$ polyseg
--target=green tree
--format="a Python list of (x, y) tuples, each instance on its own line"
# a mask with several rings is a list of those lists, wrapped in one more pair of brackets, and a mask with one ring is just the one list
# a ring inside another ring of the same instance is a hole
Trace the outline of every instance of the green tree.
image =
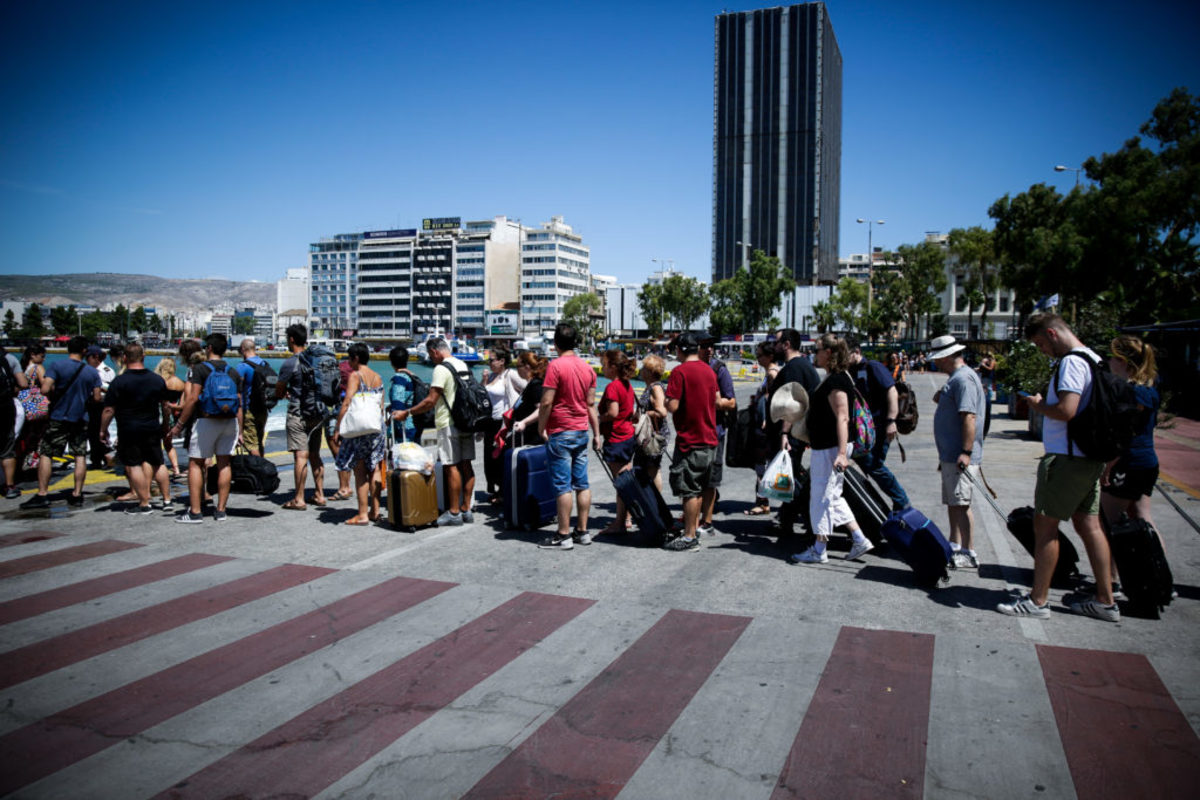
[(665, 330), (665, 317), (663, 303), (663, 293), (661, 284), (653, 284), (647, 281), (639, 291), (637, 299), (639, 310), (648, 329), (662, 334)]
[(9, 309), (5, 315), (3, 323), (3, 331), (6, 337), (13, 338), (17, 330), (17, 325), (14, 313), (12, 309)]
[(143, 306), (139, 305), (135, 309), (130, 316), (129, 329), (133, 331), (144, 332), (148, 331), (148, 320)]
[(68, 306), (59, 305), (53, 308), (50, 315), (52, 331), (58, 335), (70, 335), (76, 331), (78, 324), (74, 305)]
[(828, 301), (819, 301), (813, 305), (812, 309), (814, 325), (820, 333), (825, 333), (833, 330), (836, 326), (837, 316), (836, 312), (832, 304)]
[(161, 318), (155, 312), (148, 321), (148, 331), (156, 333), (162, 333), (165, 331), (164, 324)]
[(101, 311), (92, 311), (85, 314), (77, 321), (78, 329), (81, 330), (82, 335), (86, 337), (91, 341), (95, 341), (99, 333), (112, 330), (110, 326), (111, 320), (109, 314)]
[(665, 314), (675, 322), (676, 329), (683, 330), (690, 328), (693, 322), (704, 314), (708, 307), (708, 291), (704, 284), (695, 278), (674, 274), (667, 277), (662, 284), (662, 304)]
[(948, 237), (948, 251), (956, 257), (966, 273), (965, 297), (968, 314), (968, 332), (972, 327), (973, 313), (976, 308), (981, 309), (980, 330), (985, 329), (989, 303), (999, 285), (998, 266), (992, 232), (979, 226), (973, 226), (965, 229), (957, 228), (951, 230)]
[(715, 283), (709, 289), (710, 308), (709, 313), (710, 329), (715, 335), (720, 336), (739, 334), (746, 330), (744, 310), (741, 304), (738, 286), (733, 279), (726, 279)]
[(242, 316), (238, 317), (234, 317), (232, 324), (232, 333), (236, 335), (249, 335), (253, 334), (255, 326), (255, 320), (253, 316)]
[(129, 320), (129, 310), (122, 304), (118, 304), (114, 310), (108, 314), (108, 325), (107, 330), (117, 333), (123, 337), (127, 336)]
[(830, 297), (829, 304), (843, 331), (850, 332), (857, 332), (865, 329), (868, 288), (867, 284), (850, 277), (844, 277), (839, 281)]
[(602, 327), (593, 316), (601, 311), (603, 303), (600, 297), (594, 293), (586, 292), (572, 297), (565, 302), (563, 308), (563, 321), (574, 326), (584, 342), (591, 344), (603, 333)]
[(876, 289), (871, 313), (866, 322), (866, 328), (871, 338), (875, 340), (886, 337), (890, 338), (896, 325), (906, 319), (907, 311), (908, 285), (900, 271), (888, 269), (876, 273)]
[(777, 257), (766, 255), (762, 250), (754, 250), (748, 270), (736, 270), (732, 279), (741, 282), (741, 298), (745, 315), (745, 333), (761, 330), (781, 305), (783, 296), (792, 293), (795, 288), (794, 278)]
[(46, 333), (45, 325), (39, 304), (35, 303), (31, 303), (26, 308), (24, 312), (22, 321), (21, 334), (24, 338), (33, 339), (37, 339), (43, 337)]
[(939, 295), (946, 289), (947, 281), (944, 271), (945, 251), (936, 243), (924, 241), (916, 245), (902, 245), (897, 249), (896, 256), (901, 265), (900, 273), (901, 283), (895, 290), (898, 296), (898, 302), (904, 311), (910, 337), (922, 338), (921, 319), (925, 320), (925, 330), (929, 330), (931, 316), (940, 312), (941, 306)]

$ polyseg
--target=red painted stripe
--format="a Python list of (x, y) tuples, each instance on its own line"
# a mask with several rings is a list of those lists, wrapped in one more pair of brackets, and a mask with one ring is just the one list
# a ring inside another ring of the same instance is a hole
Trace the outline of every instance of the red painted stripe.
[(332, 697), (159, 795), (163, 798), (260, 797), (308, 797), (320, 792), (588, 608), (594, 601), (527, 592)]
[(933, 635), (846, 627), (842, 628), (784, 766), (772, 798), (832, 798), (861, 797), (922, 798), (934, 649)]
[(672, 610), (482, 779), (465, 796), (475, 798), (612, 798), (618, 793), (660, 740), (747, 626), (750, 618)]
[(0, 737), (0, 795), (8, 794), (243, 684), (452, 588), (453, 584), (401, 577), (395, 578), (166, 669)]
[(201, 554), (189, 554), (183, 556), (96, 578), (0, 603), (0, 624), (6, 624), (122, 591), (232, 560), (232, 557)]
[(66, 548), (46, 553), (0, 562), (0, 579), (12, 577), (61, 565), (115, 553), (144, 546), (142, 544), (111, 540), (104, 540), (97, 542)]
[(31, 530), (24, 532), (0, 535), (0, 548), (47, 540), (64, 535), (56, 532), (37, 530)]
[(316, 579), (335, 571), (327, 568), (287, 564), (161, 603), (109, 620), (0, 654), (0, 688), (5, 688), (46, 673), (227, 610)]
[(1153, 797), (1158, 798), (1193, 798), (1200, 789), (1200, 740), (1147, 659), (1143, 655), (1040, 645), (1036, 647), (1071, 774), (1078, 797), (1099, 798)]

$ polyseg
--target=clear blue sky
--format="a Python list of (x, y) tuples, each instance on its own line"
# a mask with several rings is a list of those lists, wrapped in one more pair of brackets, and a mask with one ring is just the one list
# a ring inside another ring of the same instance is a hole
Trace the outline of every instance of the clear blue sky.
[[(660, 257), (705, 280), (710, 279), (712, 144), (713, 23), (716, 12), (754, 7), (700, 2), (431, 3), (363, 2), (5, 3), (1, 12), (0, 225), (6, 253), (0, 272), (45, 273), (100, 271), (271, 280), (306, 262), (306, 243), (335, 233), (417, 225), (426, 215), (478, 219), (503, 214), (535, 224), (561, 213), (591, 247), (593, 271), (640, 283)], [(832, 0), (827, 4), (845, 62), (840, 253), (865, 252), (867, 233), (855, 217), (883, 218), (874, 243), (890, 248), (920, 240), (926, 231), (989, 223), (986, 210), (994, 199), (1042, 180), (1067, 190), (1074, 178), (1051, 169), (1119, 148), (1175, 85), (1200, 93), (1200, 13), (1195, 2), (862, 2)]]

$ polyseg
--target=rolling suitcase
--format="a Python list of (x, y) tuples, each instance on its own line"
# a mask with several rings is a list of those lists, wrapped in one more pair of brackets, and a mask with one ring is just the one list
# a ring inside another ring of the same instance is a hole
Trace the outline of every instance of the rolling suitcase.
[(849, 467), (843, 473), (843, 495), (863, 533), (877, 548), (883, 540), (881, 532), (883, 526), (888, 517), (888, 504), (876, 488), (864, 474), (855, 467)]
[[(1026, 506), (1017, 508), (1007, 515), (993, 497), (987, 486), (973, 475), (969, 474), (970, 479), (979, 493), (983, 495), (999, 516), (1004, 519), (1008, 530), (1022, 545), (1030, 555), (1034, 556), (1035, 540), (1033, 526), (1034, 511), (1032, 507)], [(1059, 530), (1058, 534), (1059, 556), (1052, 578), (1052, 587), (1070, 589), (1075, 587), (1081, 579), (1078, 569), (1078, 553), (1072, 542)]]
[(504, 519), (507, 528), (531, 530), (538, 528), (557, 518), (557, 497), (554, 492), (548, 465), (548, 453), (545, 445), (531, 446), (521, 446), (519, 436), (514, 435), (514, 446), (503, 453), (502, 493), (504, 505)]
[(1131, 615), (1158, 619), (1162, 610), (1171, 603), (1173, 591), (1173, 576), (1157, 533), (1144, 519), (1130, 519), (1123, 515), (1116, 523), (1110, 526), (1109, 537), (1112, 556), (1116, 564), (1122, 590), (1128, 598), (1127, 609)]
[(389, 525), (394, 528), (411, 532), (435, 524), (439, 513), (437, 499), (437, 485), (434, 475), (425, 475), (417, 471), (395, 469), (389, 473), (387, 484), (387, 509)]
[(671, 511), (655, 484), (638, 467), (613, 475), (610, 466), (601, 459), (602, 463), (631, 518), (638, 527), (639, 534), (635, 540), (638, 545), (649, 547), (661, 547), (675, 536), (674, 521)]
[(948, 568), (951, 558), (951, 549), (940, 529), (921, 512), (913, 508), (892, 513), (883, 525), (882, 532), (888, 542), (910, 567), (920, 583), (931, 586), (949, 580)]

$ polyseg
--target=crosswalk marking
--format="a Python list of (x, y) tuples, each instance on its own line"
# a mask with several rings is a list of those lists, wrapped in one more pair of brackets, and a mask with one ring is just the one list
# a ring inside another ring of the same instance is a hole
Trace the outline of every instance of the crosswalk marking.
[[(654, 608), (631, 599), (599, 601), (385, 575), (373, 570), (329, 570), (169, 552), (164, 548), (82, 551), (48, 542), (47, 561), (0, 584), (0, 790), (26, 797), (127, 796), (505, 797), (562, 793), (595, 797), (708, 797), (939, 796), (978, 793), (993, 785), (1054, 797), (1148, 794), (1186, 798), (1200, 783), (1200, 740), (1147, 659), (1141, 656), (1013, 642), (985, 643), (967, 636), (875, 630)], [(266, 595), (261, 587), (280, 575), (306, 581)], [(53, 622), (50, 634), (30, 641), (35, 625)], [(50, 590), (29, 579), (43, 574)]]
[(0, 548), (5, 548), (25, 544), (44, 541), (62, 536), (59, 532), (33, 530), (16, 533), (0, 535)]
[(35, 554), (0, 562), (0, 579), (4, 579), (46, 569), (64, 564), (141, 547), (141, 544), (114, 540), (104, 540), (87, 544), (68, 546), (54, 551)]

